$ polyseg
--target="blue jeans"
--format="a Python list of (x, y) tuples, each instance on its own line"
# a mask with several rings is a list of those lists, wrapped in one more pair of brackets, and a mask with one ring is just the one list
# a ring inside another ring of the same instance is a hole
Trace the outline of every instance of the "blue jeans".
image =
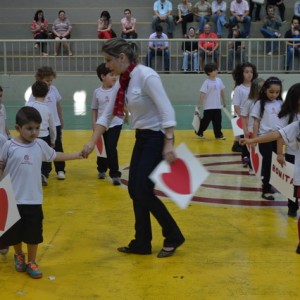
[(151, 67), (152, 69), (152, 61), (153, 57), (158, 56), (162, 56), (164, 61), (164, 69), (165, 71), (169, 71), (170, 67), (170, 59), (169, 50), (167, 49), (160, 50), (160, 49), (155, 50), (151, 49), (148, 49), (147, 57), (146, 58), (146, 62), (147, 66)]
[[(250, 34), (251, 21), (251, 17), (247, 16), (245, 17), (244, 18), (244, 23), (243, 21), (244, 27), (244, 34), (247, 36), (251, 35)], [(235, 16), (231, 16), (229, 21), (230, 25), (231, 28), (235, 26), (235, 25), (240, 22), (238, 22)]]
[[(162, 21), (167, 23), (167, 33), (172, 34), (174, 30), (174, 20), (173, 15), (169, 15), (165, 21)], [(162, 22), (159, 17), (155, 15), (152, 20), (152, 32), (155, 32), (156, 28), (156, 24), (157, 25)]]
[[(189, 61), (191, 61), (191, 70), (198, 71), (198, 51), (190, 53), (186, 52), (183, 53), (183, 60), (182, 69), (184, 70), (188, 70), (189, 68)], [(192, 58), (194, 59), (191, 59)]]
[(214, 22), (216, 23), (217, 27), (217, 34), (218, 36), (222, 36), (223, 31), (223, 27), (226, 22), (226, 16), (222, 14), (222, 15), (219, 16), (219, 15), (214, 14), (212, 17)]
[(208, 16), (198, 16), (197, 15), (196, 20), (198, 23), (198, 30), (201, 32), (203, 32), (204, 28), (204, 26), (208, 21), (209, 23), (210, 17)]
[[(277, 35), (276, 37), (275, 32), (263, 27), (259, 29), (260, 30), (262, 34), (265, 38), (277, 38)], [(277, 50), (278, 46), (278, 42), (268, 42), (267, 40), (266, 45), (266, 52), (272, 52), (276, 50)]]
[(148, 177), (162, 159), (162, 154), (164, 143), (164, 135), (161, 131), (143, 130), (136, 130), (136, 139), (130, 163), (128, 188), (129, 194), (133, 202), (133, 206), (135, 218), (135, 239), (130, 242), (129, 247), (137, 251), (146, 251), (151, 250), (152, 231), (151, 226), (150, 213), (154, 216), (162, 228), (162, 233), (165, 239), (163, 245), (166, 247), (177, 247), (185, 240), (177, 224), (163, 203), (154, 193), (154, 184)]
[(288, 46), (287, 49), (287, 59), (286, 66), (288, 70), (294, 69), (294, 67), (292, 63), (294, 60), (295, 55), (299, 55), (297, 56), (300, 57), (300, 50), (299, 48), (295, 48), (291, 46)]

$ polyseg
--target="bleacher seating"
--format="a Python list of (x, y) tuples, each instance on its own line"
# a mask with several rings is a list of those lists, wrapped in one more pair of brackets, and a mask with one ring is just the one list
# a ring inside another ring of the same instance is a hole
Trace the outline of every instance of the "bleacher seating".
[[(17, 40), (24, 39), (31, 39), (30, 24), (34, 14), (37, 9), (44, 9), (45, 17), (48, 19), (50, 28), (60, 9), (64, 9), (73, 26), (72, 35), (72, 39), (97, 39), (97, 34), (96, 29), (99, 16), (101, 11), (108, 10), (112, 17), (113, 27), (118, 36), (120, 35), (120, 20), (123, 16), (123, 12), (125, 8), (130, 8), (133, 16), (137, 18), (137, 30), (139, 38), (148, 38), (151, 32), (151, 24), (153, 12), (152, 8), (154, 0), (142, 0), (138, 1), (134, 0), (116, 0), (108, 2), (101, 0), (97, 1), (91, 0), (82, 0), (64, 1), (62, 7), (62, 1), (55, 0), (48, 2), (45, 7), (41, 7), (41, 1), (34, 0), (27, 2), (21, 6), (17, 7), (15, 1), (0, 0), (0, 33), (1, 39), (13, 39)], [(283, 24), (281, 31), (283, 35), (288, 30), (290, 25), (289, 21), (293, 14), (293, 1), (285, 1), (286, 9), (286, 18), (287, 22)], [(260, 22), (252, 22), (250, 38), (262, 38), (259, 29), (263, 23)], [(263, 50), (261, 51), (262, 61), (259, 60), (260, 57), (256, 55), (257, 63), (263, 61), (266, 66), (270, 66), (273, 62), (267, 63), (271, 58), (266, 58)], [(174, 38), (182, 38), (181, 30), (181, 26), (175, 26)], [(179, 1), (172, 1), (174, 14), (177, 14), (177, 7)], [(22, 56), (27, 55), (27, 51), (14, 54)], [(181, 51), (173, 51), (173, 55), (181, 55)], [(222, 54), (226, 57), (226, 47), (223, 47)], [(94, 51), (96, 56), (99, 54), (98, 46)], [(261, 11), (261, 18), (265, 13), (264, 6)], [(278, 69), (283, 68), (283, 63), (278, 65)], [(227, 35), (224, 28), (224, 37), (228, 36)], [(229, 7), (231, 1), (227, 1)], [(191, 25), (196, 26), (195, 22)], [(74, 52), (75, 57), (78, 54)], [(192, 1), (193, 5), (196, 0)]]

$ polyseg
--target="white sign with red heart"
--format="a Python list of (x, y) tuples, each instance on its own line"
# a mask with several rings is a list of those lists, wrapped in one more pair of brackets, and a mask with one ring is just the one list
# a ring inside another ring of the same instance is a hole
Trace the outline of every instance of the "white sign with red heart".
[(17, 222), (20, 218), (19, 212), (16, 204), (12, 186), (10, 177), (8, 174), (0, 183), (0, 236), (1, 236), (12, 226)]
[(262, 160), (262, 156), (260, 153), (258, 144), (256, 144), (255, 147), (250, 145), (251, 146), (247, 146), (250, 153), (250, 159), (252, 167), (253, 170), (258, 178), (261, 179), (261, 174)]
[(244, 133), (242, 125), (242, 119), (241, 117), (237, 117), (232, 119), (231, 118), (231, 122), (233, 131), (233, 135), (236, 136), (244, 135)]
[(105, 149), (105, 144), (104, 139), (102, 134), (101, 136), (98, 140), (95, 146), (96, 154), (99, 157), (107, 158), (106, 147)]
[(169, 164), (165, 161), (162, 161), (152, 172), (149, 177), (155, 184), (157, 188), (163, 192), (181, 208), (186, 208), (201, 184), (205, 181), (209, 174), (209, 173), (195, 157), (192, 152), (188, 149), (186, 145), (182, 143), (175, 149), (176, 159), (173, 163)]

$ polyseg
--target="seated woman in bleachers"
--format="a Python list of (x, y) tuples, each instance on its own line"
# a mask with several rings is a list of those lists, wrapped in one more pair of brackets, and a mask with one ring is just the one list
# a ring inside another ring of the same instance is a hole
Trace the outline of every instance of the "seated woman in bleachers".
[(195, 71), (193, 72), (198, 72), (198, 41), (195, 33), (196, 31), (194, 27), (190, 27), (188, 31), (187, 40), (182, 43), (183, 57), (182, 71), (187, 72), (189, 68), (189, 61), (190, 63), (190, 69)]
[(192, 3), (187, 1), (188, 0), (182, 0), (180, 4), (179, 2), (177, 9), (178, 9), (178, 17), (176, 17), (176, 24), (177, 24), (181, 23), (182, 27), (182, 35), (185, 37), (187, 37), (187, 23), (189, 22), (193, 22)]
[[(48, 37), (48, 21), (44, 18), (44, 14), (42, 10), (37, 10), (34, 16), (34, 18), (31, 24), (31, 29), (33, 36), (34, 39), (47, 39)], [(40, 42), (36, 42), (34, 46), (35, 49), (39, 49), (39, 47), (42, 54), (42, 55), (46, 56), (48, 55), (47, 50), (47, 43)]]
[(98, 21), (98, 28), (97, 26), (98, 38), (101, 39), (109, 39), (113, 37), (116, 37), (116, 35), (112, 29), (112, 22), (111, 17), (108, 11), (102, 11), (100, 15), (100, 17)]
[(122, 30), (121, 37), (124, 39), (135, 39), (137, 38), (136, 27), (136, 18), (132, 17), (131, 14), (131, 10), (129, 9), (125, 9), (124, 12), (125, 17), (121, 19)]
[(52, 31), (56, 41), (61, 40), (62, 42), (63, 43), (57, 42), (57, 44), (56, 42), (54, 55), (57, 56), (58, 52), (60, 49), (62, 44), (64, 48), (68, 51), (69, 56), (73, 55), (72, 54), (69, 43), (66, 42), (66, 40), (71, 38), (71, 34), (72, 26), (69, 20), (66, 16), (66, 14), (64, 10), (60, 10), (58, 13), (58, 18), (53, 22)]

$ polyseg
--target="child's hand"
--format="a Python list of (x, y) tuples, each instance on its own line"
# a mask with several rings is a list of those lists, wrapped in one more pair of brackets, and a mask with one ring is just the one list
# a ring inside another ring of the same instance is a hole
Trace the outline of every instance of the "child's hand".
[(283, 154), (278, 154), (277, 156), (277, 160), (278, 162), (281, 166), (282, 167), (287, 164), (285, 164), (285, 159)]
[(85, 144), (82, 151), (81, 152), (81, 153), (83, 157), (83, 158), (87, 158), (92, 151), (93, 151), (94, 147), (94, 145), (93, 147), (90, 143), (86, 143), (88, 144)]

